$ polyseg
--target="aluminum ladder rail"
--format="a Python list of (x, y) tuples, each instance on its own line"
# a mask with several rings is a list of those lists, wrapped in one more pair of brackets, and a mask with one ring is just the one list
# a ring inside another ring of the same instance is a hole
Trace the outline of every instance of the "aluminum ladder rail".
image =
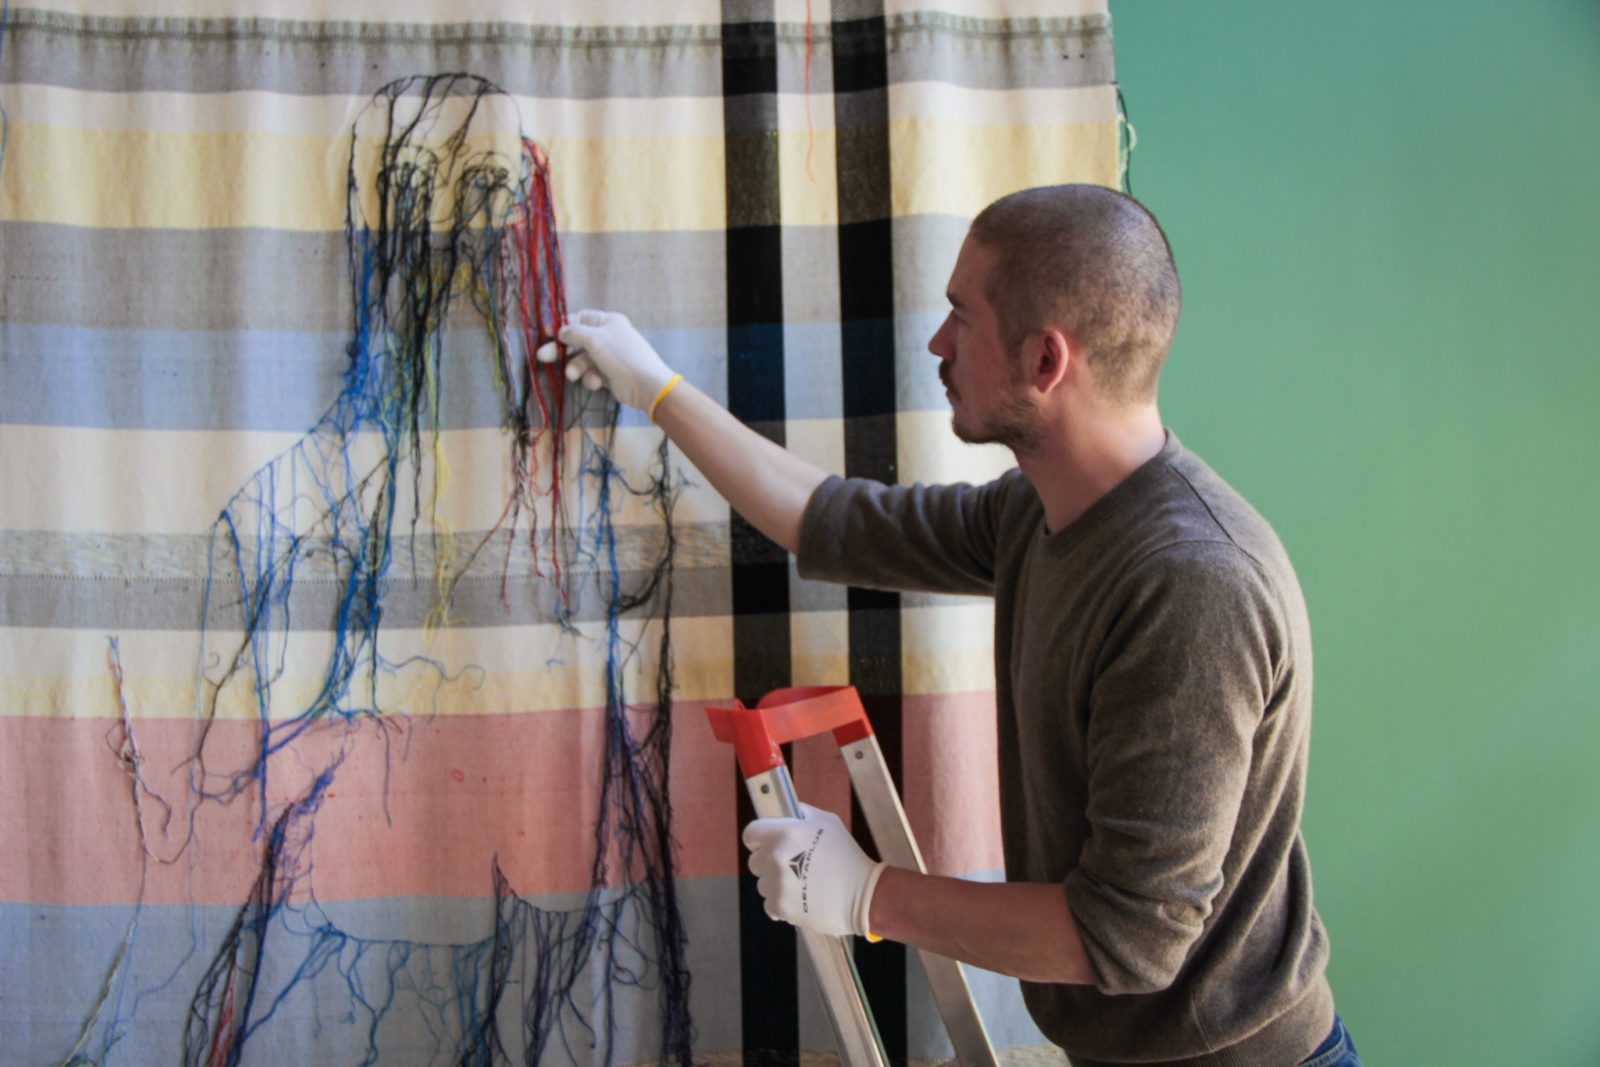
[[(858, 694), (852, 686), (779, 689), (764, 696), (753, 709), (736, 700), (732, 706), (707, 707), (715, 737), (733, 745), (757, 817), (799, 817), (801, 809), (779, 745), (831, 730), (845, 761), (853, 790), (881, 856), (889, 865), (927, 872), (897, 791)], [(890, 1067), (851, 953), (851, 940), (799, 929), (802, 943), (818, 986), (845, 1067)], [(960, 965), (952, 959), (917, 950), (937, 1005), (961, 1067), (998, 1067), (998, 1061)]]

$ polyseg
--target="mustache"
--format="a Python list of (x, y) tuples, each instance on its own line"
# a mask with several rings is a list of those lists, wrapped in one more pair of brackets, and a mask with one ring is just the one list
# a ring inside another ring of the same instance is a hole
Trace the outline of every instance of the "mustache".
[(942, 384), (947, 388), (952, 388), (949, 372), (949, 365), (945, 362), (941, 361), (938, 366), (938, 375)]

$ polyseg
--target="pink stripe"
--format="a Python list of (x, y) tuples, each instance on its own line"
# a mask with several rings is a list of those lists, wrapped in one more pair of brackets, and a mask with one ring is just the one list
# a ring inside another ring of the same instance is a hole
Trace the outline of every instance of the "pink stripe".
[(905, 701), (904, 772), (903, 803), (930, 872), (951, 875), (1001, 869), (1004, 862), (1000, 833), (995, 698), (993, 691), (913, 696)]
[[(583, 890), (590, 883), (604, 717), (597, 709), (569, 711), (395, 721), (313, 730), (271, 760), (269, 807), (303, 795), (316, 772), (347, 752), (315, 821), (309, 888), (322, 900), (411, 895), (487, 896), (495, 856), (517, 892), (526, 895)], [(72, 904), (124, 904), (138, 899), (141, 862), (131, 779), (116, 756), (123, 740), (121, 724), (103, 719), (6, 718), (0, 729), (0, 901)], [(907, 698), (904, 800), (930, 869), (954, 874), (1000, 867), (992, 693)], [(176, 808), (164, 835), (159, 802), (144, 794), (145, 832), (151, 853), (145, 897), (149, 903), (238, 903), (246, 896), (260, 866), (259, 809), (255, 793), (192, 805), (185, 759), (196, 743), (188, 720), (144, 720), (135, 725), (145, 783)], [(737, 775), (731, 746), (713, 740), (701, 703), (680, 702), (676, 707), (671, 780), (680, 876), (732, 876), (744, 863), (732, 797)], [(848, 778), (830, 738), (797, 744), (792, 768), (801, 798), (818, 806), (849, 811)], [(209, 790), (221, 792), (231, 773), (250, 767), (258, 738), (252, 723), (215, 723), (203, 744)], [(613, 862), (611, 880), (627, 878)]]
[[(495, 856), (517, 892), (527, 895), (585, 889), (590, 882), (604, 716), (592, 709), (531, 714), (419, 719), (400, 729), (381, 730), (369, 720), (353, 731), (321, 729), (273, 757), (268, 777), (273, 805), (308, 788), (315, 768), (326, 767), (343, 745), (349, 751), (315, 820), (310, 887), (320, 899), (414, 895), (487, 896)], [(138, 899), (140, 851), (130, 780), (115, 757), (122, 726), (106, 720), (0, 719), (0, 854), (9, 858), (0, 873), (0, 900), (72, 904), (126, 903)], [(146, 836), (153, 854), (145, 898), (150, 903), (224, 903), (244, 900), (260, 864), (257, 798), (251, 794), (176, 811), (166, 836), (159, 826), (161, 808), (149, 795), (144, 798)], [(735, 775), (731, 750), (712, 739), (701, 704), (678, 704), (671, 767), (681, 876), (731, 875), (737, 867), (735, 813), (727, 797)], [(194, 743), (189, 721), (148, 720), (135, 724), (147, 784), (177, 807), (188, 795), (187, 768), (178, 766)], [(212, 790), (220, 790), (224, 773), (249, 766), (257, 739), (250, 723), (215, 723), (204, 744)]]

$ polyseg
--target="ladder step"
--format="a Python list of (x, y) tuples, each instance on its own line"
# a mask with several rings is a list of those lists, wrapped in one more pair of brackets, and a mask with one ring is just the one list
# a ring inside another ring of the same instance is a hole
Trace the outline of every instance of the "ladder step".
[[(779, 745), (831, 730), (844, 758), (853, 788), (881, 857), (889, 865), (927, 872), (882, 752), (854, 686), (780, 689), (766, 695), (751, 709), (740, 702), (706, 709), (716, 738), (733, 744), (757, 817), (800, 817), (801, 810)], [(888, 1067), (887, 1057), (853, 961), (850, 940), (801, 930), (802, 944), (816, 978), (842, 1060), (849, 1067)], [(959, 962), (917, 950), (958, 1061), (964, 1067), (998, 1067), (997, 1058)]]

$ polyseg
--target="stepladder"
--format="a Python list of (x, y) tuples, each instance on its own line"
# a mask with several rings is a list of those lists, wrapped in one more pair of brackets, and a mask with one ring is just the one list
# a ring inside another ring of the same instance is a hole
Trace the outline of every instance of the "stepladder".
[[(887, 764), (857, 691), (851, 685), (781, 689), (768, 694), (751, 707), (737, 701), (707, 708), (715, 737), (734, 746), (738, 765), (757, 817), (801, 817), (802, 811), (781, 745), (830, 732), (846, 765), (852, 790), (881, 859), (892, 866), (927, 871)], [(852, 940), (799, 928), (798, 935), (845, 1067), (889, 1067), (889, 1062), (854, 962)], [(958, 961), (918, 950), (919, 958), (958, 1062), (965, 1067), (999, 1067), (967, 979)]]

